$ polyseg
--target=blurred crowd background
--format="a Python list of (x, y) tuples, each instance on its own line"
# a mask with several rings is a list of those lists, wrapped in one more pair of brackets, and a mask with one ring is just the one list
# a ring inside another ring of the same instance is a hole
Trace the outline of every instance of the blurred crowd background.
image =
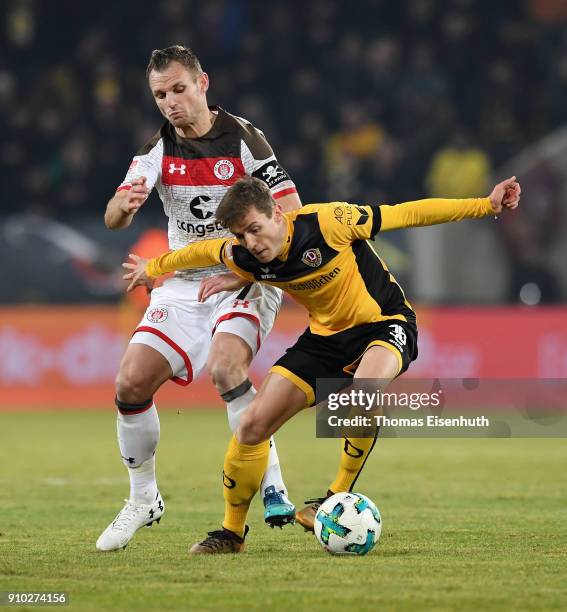
[(151, 49), (178, 43), (193, 47), (211, 78), (209, 101), (246, 118), (262, 129), (298, 187), (303, 201), (395, 202), (429, 196), (465, 197), (489, 194), (492, 182), (517, 173), (523, 185), (522, 212), (490, 222), (402, 232), (380, 238), (379, 247), (414, 299), (431, 303), (548, 303), (565, 301), (567, 294), (566, 253), (567, 117), (567, 3), (561, 0), (491, 1), (457, 0), (363, 0), (349, 3), (330, 0), (263, 2), (252, 0), (163, 1), (146, 5), (132, 1), (83, 3), (70, 1), (2, 0), (0, 46), (0, 116), (3, 128), (0, 150), (2, 189), (2, 257), (11, 262), (2, 291), (3, 301), (114, 301), (122, 290), (115, 271), (124, 254), (146, 228), (166, 228), (163, 212), (155, 194), (129, 232), (108, 232), (101, 223), (105, 205), (124, 176), (133, 154), (157, 129), (162, 121), (148, 90), (144, 72)]

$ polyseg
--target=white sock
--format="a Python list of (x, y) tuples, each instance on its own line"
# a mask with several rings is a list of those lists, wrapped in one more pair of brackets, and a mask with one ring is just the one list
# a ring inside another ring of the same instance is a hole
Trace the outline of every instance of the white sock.
[(137, 468), (128, 468), (130, 479), (130, 500), (140, 503), (149, 504), (155, 500), (158, 492), (155, 471), (155, 455), (144, 462)]
[(276, 491), (283, 492), (287, 496), (288, 492), (284, 483), (279, 460), (273, 436), (270, 439), (270, 448), (268, 461), (268, 465), (261, 484), (261, 491), (262, 497), (264, 497), (266, 488), (270, 486), (275, 486)]
[[(260, 490), (263, 498), (267, 487), (274, 486), (277, 491), (283, 491), (287, 497), (287, 490), (284, 483), (274, 438), (270, 437), (270, 449), (267, 468), (262, 481)], [(227, 412), (230, 429), (234, 432), (237, 428), (241, 416), (256, 395), (256, 391), (252, 385), (249, 390), (237, 398), (227, 403)]]
[(142, 503), (149, 503), (155, 499), (158, 490), (155, 473), (155, 452), (160, 438), (160, 424), (156, 407), (154, 403), (151, 408), (142, 413), (129, 415), (118, 412), (117, 423), (117, 430), (119, 446), (123, 461), (128, 469), (130, 480), (130, 500)]

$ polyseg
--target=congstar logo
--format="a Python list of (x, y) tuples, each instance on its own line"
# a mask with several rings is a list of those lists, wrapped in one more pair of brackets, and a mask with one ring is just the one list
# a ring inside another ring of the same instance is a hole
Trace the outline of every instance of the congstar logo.
[(189, 222), (182, 220), (177, 219), (176, 224), (178, 229), (187, 233), (195, 234), (201, 238), (207, 234), (222, 230), (223, 230), (223, 226), (217, 221), (212, 221), (208, 223), (197, 223)]

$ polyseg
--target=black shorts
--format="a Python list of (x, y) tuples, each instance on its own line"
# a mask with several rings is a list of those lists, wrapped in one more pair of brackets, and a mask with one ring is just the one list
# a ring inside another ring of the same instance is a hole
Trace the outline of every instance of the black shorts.
[(407, 370), (411, 362), (418, 357), (416, 323), (392, 319), (383, 321), (361, 325), (332, 335), (324, 336), (313, 334), (308, 328), (277, 362), (270, 370), (287, 378), (306, 393), (309, 405), (314, 404), (316, 382), (317, 378), (347, 378), (352, 377), (366, 350), (372, 346), (379, 345), (386, 347), (396, 355), (399, 361), (399, 375)]

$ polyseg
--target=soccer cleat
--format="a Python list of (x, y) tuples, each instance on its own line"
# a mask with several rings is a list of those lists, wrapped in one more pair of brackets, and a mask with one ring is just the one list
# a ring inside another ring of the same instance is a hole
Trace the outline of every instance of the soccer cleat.
[(264, 516), (264, 520), (271, 528), (278, 527), (283, 528), (284, 525), (295, 522), (295, 507), (287, 497), (283, 491), (276, 491), (275, 486), (270, 486), (265, 489), (265, 494), (263, 501), (265, 509)]
[(314, 531), (314, 525), (315, 517), (319, 508), (324, 501), (332, 495), (334, 494), (332, 491), (328, 490), (326, 495), (327, 496), (304, 501), (309, 505), (297, 512), (295, 518), (298, 523), (304, 527), (305, 531)]
[(224, 528), (214, 531), (208, 533), (208, 537), (199, 543), (194, 544), (189, 550), (189, 554), (193, 555), (202, 554), (215, 554), (238, 553), (243, 552), (245, 545), (245, 539), (249, 529), (246, 525), (243, 538), (233, 532)]
[(150, 527), (154, 522), (159, 523), (164, 512), (165, 508), (163, 500), (158, 491), (155, 501), (150, 504), (141, 504), (128, 500), (124, 500), (126, 504), (111, 523), (100, 536), (96, 543), (96, 548), (101, 551), (111, 551), (121, 549), (125, 549), (137, 530), (144, 526)]

